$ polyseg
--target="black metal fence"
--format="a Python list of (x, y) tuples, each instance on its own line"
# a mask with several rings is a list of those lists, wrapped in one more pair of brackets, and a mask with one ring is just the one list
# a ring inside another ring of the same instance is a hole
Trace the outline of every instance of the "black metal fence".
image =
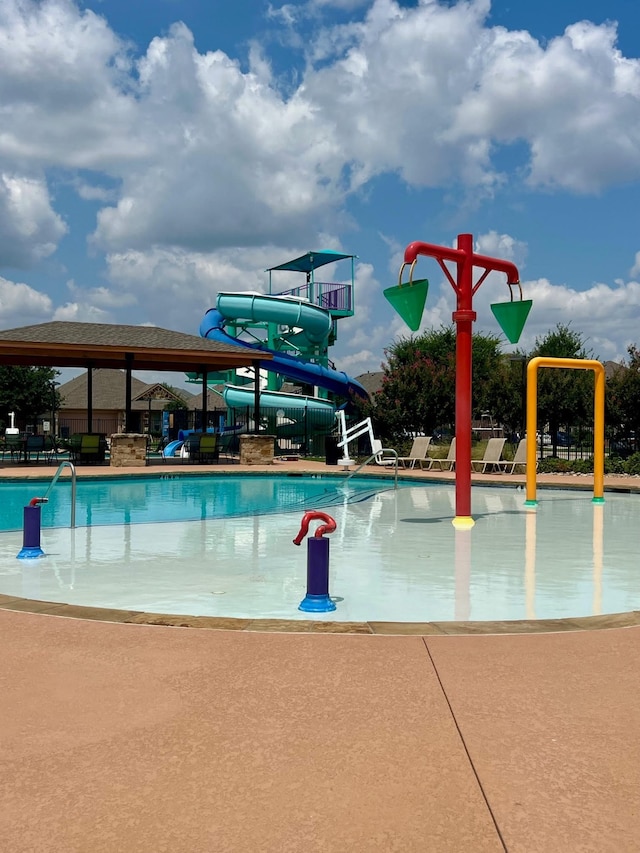
[[(332, 410), (320, 410), (309, 406), (297, 407), (287, 407), (283, 406), (276, 408), (260, 406), (259, 415), (259, 422), (256, 430), (255, 411), (253, 405), (231, 409), (222, 408), (208, 411), (206, 427), (219, 429), (223, 423), (228, 432), (226, 443), (231, 453), (239, 448), (239, 434), (258, 432), (275, 436), (275, 455), (325, 456), (326, 437), (335, 434), (336, 420)], [(169, 439), (177, 438), (179, 431), (190, 429), (203, 430), (202, 411), (173, 411), (169, 431)]]
[[(554, 456), (565, 460), (587, 459), (593, 456), (594, 444), (594, 428), (587, 426), (572, 427), (564, 428), (554, 434), (546, 433), (539, 433), (537, 439), (539, 455), (543, 458)], [(627, 458), (640, 450), (640, 446), (634, 432), (626, 431), (620, 428), (607, 428), (605, 432), (605, 456)]]

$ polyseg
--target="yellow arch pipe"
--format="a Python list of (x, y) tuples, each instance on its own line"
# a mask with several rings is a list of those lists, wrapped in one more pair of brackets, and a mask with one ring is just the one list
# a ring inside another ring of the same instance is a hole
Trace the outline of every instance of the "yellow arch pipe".
[(542, 367), (580, 369), (593, 370), (595, 375), (594, 408), (594, 490), (593, 503), (604, 503), (604, 414), (605, 392), (605, 372), (603, 364), (596, 360), (546, 357), (535, 357), (529, 363), (527, 369), (527, 401), (526, 424), (527, 446), (526, 495), (525, 505), (532, 506), (537, 505), (536, 495), (537, 413), (537, 384), (538, 369)]

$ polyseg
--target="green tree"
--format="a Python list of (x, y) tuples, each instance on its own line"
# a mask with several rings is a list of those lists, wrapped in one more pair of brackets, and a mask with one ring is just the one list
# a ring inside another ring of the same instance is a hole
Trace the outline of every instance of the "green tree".
[(526, 364), (529, 356), (523, 351), (519, 351), (511, 355), (502, 355), (498, 364), (489, 378), (487, 393), (490, 400), (489, 410), (494, 414), (494, 420), (502, 424), (508, 434), (518, 433), (524, 435), (526, 416)]
[[(538, 423), (548, 424), (553, 443), (553, 454), (557, 454), (556, 435), (561, 426), (570, 427), (592, 422), (593, 418), (593, 377), (591, 371), (553, 368), (540, 370), (538, 381)], [(550, 331), (543, 338), (537, 339), (531, 357), (541, 356), (585, 359), (594, 357), (586, 350), (582, 334), (573, 330), (568, 325), (558, 324), (554, 330)]]
[(39, 417), (59, 408), (60, 402), (59, 393), (55, 387), (55, 379), (60, 373), (54, 369), (43, 367), (11, 366), (0, 366), (0, 423), (3, 429), (10, 424), (9, 412), (15, 412), (17, 426), (24, 429), (28, 425), (35, 424)]
[[(455, 359), (456, 335), (454, 326), (444, 326), (419, 335), (400, 339), (388, 347), (382, 387), (370, 405), (361, 407), (360, 414), (371, 415), (377, 433), (389, 440), (397, 442), (410, 433), (422, 432), (431, 435), (437, 426), (453, 424), (455, 419)], [(473, 415), (479, 417), (482, 411), (488, 410), (498, 417), (494, 407), (501, 384), (500, 377), (505, 370), (499, 349), (500, 338), (477, 332), (473, 338)]]
[(627, 437), (634, 433), (636, 437), (640, 435), (640, 351), (634, 344), (628, 347), (628, 361), (608, 379), (606, 393), (606, 409), (607, 423), (620, 431), (622, 435)]

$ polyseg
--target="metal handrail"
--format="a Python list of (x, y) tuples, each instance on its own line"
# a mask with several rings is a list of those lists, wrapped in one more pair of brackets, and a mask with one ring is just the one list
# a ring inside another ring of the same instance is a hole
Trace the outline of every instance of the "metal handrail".
[(393, 455), (395, 459), (394, 468), (394, 489), (397, 489), (398, 485), (398, 454), (396, 450), (392, 448), (382, 448), (370, 456), (345, 478), (345, 484), (364, 467), (383, 453), (388, 453)]
[(71, 462), (66, 460), (61, 462), (54, 476), (44, 497), (44, 501), (47, 502), (50, 493), (59, 478), (62, 471), (65, 467), (69, 467), (71, 470), (71, 518), (70, 527), (75, 529), (76, 503), (76, 472), (74, 464)]

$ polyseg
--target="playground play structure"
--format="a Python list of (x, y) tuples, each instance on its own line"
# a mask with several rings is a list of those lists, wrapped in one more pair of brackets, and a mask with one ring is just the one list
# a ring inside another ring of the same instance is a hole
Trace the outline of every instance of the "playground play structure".
[[(330, 251), (315, 251), (269, 269), (269, 293), (241, 292), (219, 292), (215, 308), (207, 311), (200, 325), (200, 335), (209, 339), (245, 347), (270, 354), (270, 360), (259, 361), (259, 370), (267, 372), (266, 392), (280, 394), (283, 383), (286, 379), (319, 389), (316, 394), (306, 395), (289, 394), (271, 399), (275, 404), (300, 410), (311, 405), (318, 411), (325, 411), (331, 423), (336, 406), (329, 398), (329, 393), (346, 399), (352, 394), (367, 398), (367, 393), (359, 382), (334, 368), (329, 359), (329, 348), (337, 340), (337, 320), (354, 315), (354, 256)], [(242, 384), (242, 379), (236, 374), (233, 378), (227, 375), (217, 377), (225, 382), (223, 397), (227, 406), (251, 405), (254, 391)], [(351, 260), (351, 281), (346, 283), (316, 281), (315, 272), (320, 267), (346, 259)], [(273, 294), (273, 272), (292, 271), (305, 274), (305, 284)], [(250, 381), (258, 381), (255, 375)]]
[[(453, 524), (459, 530), (470, 529), (475, 523), (471, 516), (472, 372), (472, 325), (477, 316), (473, 308), (473, 297), (491, 271), (504, 273), (511, 301), (491, 304), (491, 310), (510, 343), (518, 343), (533, 302), (523, 299), (518, 269), (512, 262), (478, 254), (473, 251), (473, 237), (469, 234), (459, 234), (456, 249), (415, 241), (406, 247), (397, 287), (386, 288), (383, 294), (413, 331), (419, 328), (428, 290), (428, 279), (413, 280), (413, 273), (419, 255), (435, 257), (456, 295), (456, 309), (452, 316), (456, 329), (456, 398), (455, 421), (456, 461), (455, 472), (456, 506)], [(604, 367), (599, 361), (540, 357), (532, 359), (527, 368), (527, 506), (536, 507), (536, 442), (537, 372), (540, 367), (590, 369), (595, 372), (594, 429), (594, 504), (603, 503), (604, 453)], [(410, 266), (409, 281), (403, 285), (402, 276), (405, 266)], [(484, 271), (474, 284), (473, 271), (477, 267)], [(456, 273), (455, 277), (444, 262), (455, 263)], [(514, 300), (514, 287), (520, 298)]]
[(529, 363), (527, 369), (527, 448), (526, 507), (537, 507), (536, 492), (537, 373), (539, 368), (564, 368), (593, 370), (595, 379), (594, 396), (594, 489), (593, 504), (604, 503), (604, 446), (605, 370), (603, 364), (596, 360), (567, 358), (535, 357)]
[[(282, 413), (274, 428), (278, 438), (300, 439), (306, 432), (306, 418), (327, 435), (334, 430), (336, 409), (354, 395), (367, 399), (368, 393), (358, 381), (335, 368), (329, 357), (329, 348), (336, 342), (338, 320), (354, 316), (354, 255), (326, 250), (308, 252), (299, 257), (268, 269), (268, 294), (251, 291), (218, 293), (215, 307), (206, 312), (200, 324), (200, 334), (205, 338), (254, 350), (256, 357), (254, 368), (208, 375), (207, 381), (210, 386), (222, 385), (221, 398), (228, 410), (249, 411), (255, 408), (257, 383), (261, 410)], [(329, 282), (316, 279), (317, 269), (345, 260), (351, 261), (350, 281)], [(305, 284), (275, 293), (274, 273), (296, 272), (305, 275)], [(281, 390), (287, 379), (302, 386), (303, 393), (291, 393)], [(181, 442), (173, 442), (165, 456), (180, 453)], [(197, 374), (188, 374), (190, 382), (201, 383), (201, 377)], [(268, 355), (269, 359), (261, 359), (260, 354)], [(257, 427), (246, 422), (245, 428)]]
[[(397, 286), (384, 291), (384, 296), (414, 331), (419, 326), (428, 290), (428, 279), (413, 280), (413, 274), (419, 255), (435, 257), (456, 295), (456, 308), (452, 317), (456, 327), (456, 384), (455, 388), (456, 460), (456, 508), (453, 523), (456, 528), (467, 529), (475, 524), (471, 515), (472, 380), (472, 325), (477, 316), (473, 308), (473, 297), (489, 274), (494, 271), (505, 274), (510, 293), (510, 302), (491, 305), (494, 315), (511, 343), (518, 342), (531, 307), (531, 300), (523, 300), (518, 269), (512, 262), (478, 254), (473, 251), (473, 238), (471, 234), (459, 234), (455, 248), (414, 241), (406, 247)], [(410, 266), (409, 281), (403, 285), (402, 276), (405, 266)], [(477, 267), (484, 271), (474, 284), (473, 271)], [(455, 263), (456, 273), (455, 277), (444, 262)], [(520, 300), (514, 300), (514, 287), (518, 290)]]

